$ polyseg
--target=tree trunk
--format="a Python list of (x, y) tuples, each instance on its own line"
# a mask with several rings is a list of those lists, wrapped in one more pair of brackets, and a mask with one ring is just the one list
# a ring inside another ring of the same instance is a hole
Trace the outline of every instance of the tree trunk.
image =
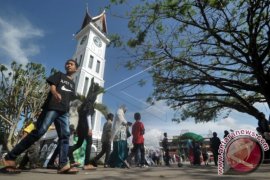
[(7, 147), (8, 151), (11, 151), (12, 150), (14, 146), (13, 142), (15, 141), (13, 141), (14, 133), (15, 131), (17, 126), (15, 125), (17, 124), (13, 124), (10, 129), (9, 135), (7, 141)]

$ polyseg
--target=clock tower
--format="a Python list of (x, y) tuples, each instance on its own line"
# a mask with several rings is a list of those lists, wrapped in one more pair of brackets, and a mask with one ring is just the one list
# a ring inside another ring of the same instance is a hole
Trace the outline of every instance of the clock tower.
[[(89, 14), (87, 10), (84, 19), (80, 29), (75, 35), (77, 42), (76, 50), (73, 57), (79, 64), (79, 69), (75, 77), (76, 89), (76, 93), (86, 96), (88, 92), (92, 78), (94, 78), (94, 82), (99, 84), (102, 87), (104, 87), (104, 76), (105, 62), (106, 62), (105, 58), (106, 46), (110, 42), (106, 35), (107, 35), (107, 30), (105, 10), (99, 15), (92, 18)], [(93, 139), (101, 139), (101, 113), (97, 110), (91, 122), (93, 133)], [(97, 102), (100, 103), (102, 102), (102, 93), (97, 98)], [(71, 123), (77, 124), (75, 121)]]

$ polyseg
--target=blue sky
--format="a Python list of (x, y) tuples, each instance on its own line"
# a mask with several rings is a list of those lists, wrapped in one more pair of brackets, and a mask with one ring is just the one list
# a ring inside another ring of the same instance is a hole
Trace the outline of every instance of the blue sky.
[[(77, 41), (72, 37), (80, 28), (85, 14), (87, 2), (90, 15), (95, 16), (102, 12), (109, 1), (101, 0), (49, 0), (45, 1), (29, 0), (25, 1), (19, 0), (1, 0), (0, 4), (1, 8), (0, 15), (0, 63), (8, 65), (13, 59), (22, 64), (31, 61), (41, 63), (45, 66), (48, 71), (53, 67), (63, 71), (64, 62), (74, 54)], [(112, 48), (107, 48), (106, 56), (105, 77), (105, 89), (109, 88), (108, 92), (103, 96), (103, 101), (109, 108), (114, 113), (119, 105), (124, 104), (128, 107), (127, 119), (132, 122), (134, 112), (141, 112), (143, 121), (146, 128), (146, 141), (161, 138), (164, 131), (168, 132), (169, 136), (180, 134), (181, 130), (187, 130), (199, 133), (205, 136), (210, 131), (217, 131), (221, 138), (225, 129), (235, 129), (246, 128), (254, 130), (257, 124), (255, 119), (240, 113), (233, 112), (229, 118), (225, 119), (220, 118), (217, 122), (195, 124), (192, 120), (178, 124), (171, 122), (174, 113), (166, 106), (164, 102), (159, 102), (155, 105), (150, 107), (145, 103), (146, 98), (152, 93), (151, 77), (146, 72), (140, 73), (141, 69), (130, 71), (123, 68), (125, 54), (118, 49)], [(108, 33), (118, 33), (124, 37), (128, 37), (127, 21), (123, 19), (112, 16), (112, 14), (123, 12), (129, 8), (122, 9), (115, 6), (112, 10), (107, 12), (107, 23)], [(138, 87), (137, 82), (141, 79), (145, 79), (148, 83), (143, 87)], [(259, 105), (263, 111), (269, 114), (265, 105)], [(117, 84), (122, 81), (123, 83)]]

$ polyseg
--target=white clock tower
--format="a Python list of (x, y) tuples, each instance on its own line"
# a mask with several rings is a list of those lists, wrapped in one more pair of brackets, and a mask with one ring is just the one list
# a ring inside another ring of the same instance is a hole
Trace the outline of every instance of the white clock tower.
[[(105, 10), (99, 15), (92, 18), (89, 14), (87, 10), (81, 27), (79, 31), (74, 35), (77, 41), (77, 45), (75, 53), (72, 57), (79, 63), (79, 70), (76, 74), (75, 78), (76, 86), (76, 93), (86, 96), (88, 92), (90, 86), (91, 80), (94, 76), (94, 82), (98, 83), (102, 87), (104, 87), (104, 76), (105, 62), (106, 62), (105, 58), (106, 46), (111, 41), (106, 37), (107, 31), (106, 19)], [(101, 113), (97, 111), (96, 112), (92, 120), (92, 124), (93, 136), (94, 139), (101, 139)], [(100, 103), (102, 102), (102, 93), (97, 98), (97, 102)]]

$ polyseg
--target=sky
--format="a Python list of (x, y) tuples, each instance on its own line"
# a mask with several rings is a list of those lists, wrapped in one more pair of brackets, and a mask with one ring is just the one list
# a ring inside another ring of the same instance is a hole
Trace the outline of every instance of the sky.
[[(51, 68), (55, 68), (64, 71), (64, 62), (74, 55), (77, 42), (73, 36), (80, 28), (88, 5), (88, 10), (91, 16), (95, 16), (100, 14), (108, 4), (109, 0), (48, 0), (44, 1), (38, 0), (28, 0), (24, 1), (20, 0), (0, 0), (1, 9), (0, 14), (0, 64), (10, 65), (13, 60), (18, 62), (24, 64), (30, 61), (43, 64), (49, 72)], [(257, 123), (255, 119), (247, 115), (233, 111), (229, 117), (224, 119), (221, 116), (216, 122), (202, 123), (195, 124), (192, 119), (182, 122), (178, 124), (171, 121), (174, 115), (173, 111), (167, 106), (165, 102), (157, 102), (154, 106), (149, 106), (146, 102), (147, 97), (150, 96), (153, 89), (150, 74), (141, 69), (131, 71), (124, 68), (125, 58), (125, 54), (120, 49), (108, 47), (106, 51), (106, 55), (105, 76), (104, 76), (106, 92), (103, 97), (103, 103), (107, 105), (111, 112), (115, 112), (121, 104), (125, 104), (128, 109), (126, 116), (127, 120), (133, 122), (133, 113), (140, 112), (142, 116), (142, 120), (145, 125), (145, 143), (150, 145), (157, 144), (162, 137), (164, 132), (168, 133), (169, 138), (178, 135), (182, 132), (188, 131), (197, 133), (206, 136), (215, 130), (222, 139), (224, 130), (249, 129), (255, 130)], [(106, 11), (108, 33), (113, 34), (117, 33), (123, 37), (128, 37), (130, 34), (127, 27), (127, 20), (113, 15), (117, 13), (122, 12), (130, 8), (114, 7), (110, 11)], [(147, 84), (143, 87), (138, 86), (138, 81), (141, 79), (147, 80)], [(259, 104), (258, 107), (267, 114), (270, 114), (265, 105)]]

